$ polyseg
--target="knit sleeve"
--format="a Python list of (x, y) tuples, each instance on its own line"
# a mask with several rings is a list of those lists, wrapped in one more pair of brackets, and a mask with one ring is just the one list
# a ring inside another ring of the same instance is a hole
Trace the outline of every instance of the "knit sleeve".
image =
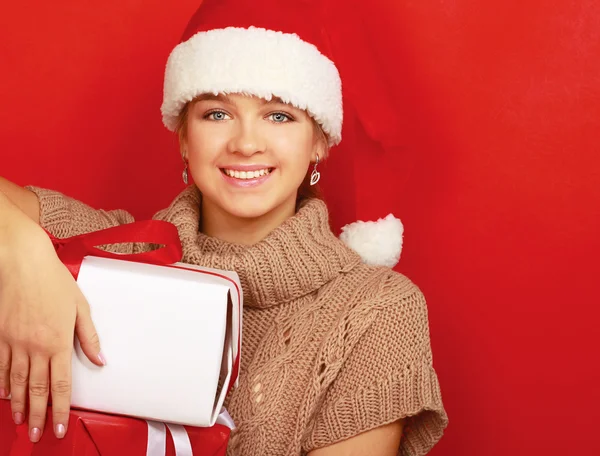
[(430, 344), (427, 306), (421, 291), (413, 284), (409, 293), (400, 293), (401, 288), (406, 289), (406, 277), (394, 273), (387, 281), (381, 302), (375, 306), (377, 314), (372, 323), (353, 348), (334, 381), (329, 387), (304, 447), (305, 451), (330, 445), (406, 417), (399, 456), (424, 456), (441, 438), (448, 421), (443, 405), (437, 376), (433, 366)]
[[(124, 224), (131, 223), (135, 220), (131, 214), (123, 210), (115, 210), (107, 211), (93, 208), (75, 199), (69, 197), (59, 192), (28, 185), (26, 188), (34, 193), (38, 197), (40, 208), (40, 225), (49, 232), (59, 238), (65, 238)], [(108, 250), (120, 253), (130, 253), (139, 249), (131, 244), (119, 244), (104, 247)]]

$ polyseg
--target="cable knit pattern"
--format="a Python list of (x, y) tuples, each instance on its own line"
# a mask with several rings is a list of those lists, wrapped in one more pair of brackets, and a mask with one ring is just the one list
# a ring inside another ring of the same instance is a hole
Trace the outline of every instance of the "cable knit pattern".
[[(406, 277), (383, 267), (367, 266), (330, 231), (327, 208), (321, 200), (306, 200), (297, 213), (254, 246), (237, 245), (206, 236), (200, 232), (200, 195), (195, 187), (189, 187), (177, 197), (169, 207), (157, 213), (154, 218), (171, 222), (178, 228), (184, 251), (183, 261), (208, 267), (238, 271), (242, 284), (245, 298), (241, 373), (239, 387), (227, 398), (226, 405), (238, 427), (232, 435), (228, 450), (228, 456), (305, 455), (313, 449), (323, 447), (401, 418), (406, 418), (406, 428), (399, 453), (404, 456), (425, 455), (441, 437), (448, 422), (432, 360), (426, 303), (420, 289)], [(40, 200), (42, 226), (60, 238), (132, 221), (131, 216), (123, 211), (98, 211), (55, 192), (31, 187)], [(119, 245), (120, 249), (137, 250), (148, 247)]]

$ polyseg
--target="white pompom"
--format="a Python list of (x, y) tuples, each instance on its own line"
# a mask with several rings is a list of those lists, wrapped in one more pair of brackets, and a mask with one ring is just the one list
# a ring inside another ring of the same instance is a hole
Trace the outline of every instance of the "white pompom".
[(400, 258), (402, 248), (404, 228), (402, 222), (391, 214), (375, 222), (371, 221), (364, 222), (358, 221), (344, 226), (340, 235), (340, 239), (349, 247), (359, 254), (365, 263), (372, 265), (377, 265), (393, 267), (397, 264)]

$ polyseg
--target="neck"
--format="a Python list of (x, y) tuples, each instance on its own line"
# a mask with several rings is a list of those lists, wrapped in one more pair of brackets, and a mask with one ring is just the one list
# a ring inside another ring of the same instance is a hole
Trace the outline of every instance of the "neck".
[(216, 238), (229, 243), (244, 245), (253, 245), (266, 238), (269, 233), (280, 225), (288, 218), (295, 214), (295, 198), (286, 201), (272, 210), (258, 217), (248, 218), (238, 217), (225, 211), (211, 202), (203, 198), (201, 207), (202, 211), (202, 231), (205, 235)]
[[(271, 214), (267, 223), (263, 217), (260, 224), (238, 222), (234, 226), (231, 217), (223, 218), (228, 224), (216, 224), (218, 211), (213, 211), (209, 204), (205, 204), (197, 188), (190, 186), (181, 193), (168, 208), (158, 213), (157, 218), (174, 224), (177, 228), (183, 249), (182, 262), (220, 270), (238, 272), (244, 293), (244, 306), (265, 308), (275, 306), (314, 292), (337, 276), (350, 270), (360, 263), (360, 257), (346, 246), (331, 232), (327, 208), (321, 199), (304, 199), (296, 212), (295, 203), (288, 207), (288, 214), (293, 214), (280, 223), (286, 213), (277, 210), (278, 218)], [(240, 226), (245, 232), (255, 225), (262, 235), (243, 237), (235, 230), (235, 226)], [(201, 210), (206, 206), (206, 231), (201, 228), (202, 217)], [(239, 241), (251, 242), (262, 236), (263, 239), (251, 245), (243, 245)], [(233, 242), (219, 239), (229, 237)]]

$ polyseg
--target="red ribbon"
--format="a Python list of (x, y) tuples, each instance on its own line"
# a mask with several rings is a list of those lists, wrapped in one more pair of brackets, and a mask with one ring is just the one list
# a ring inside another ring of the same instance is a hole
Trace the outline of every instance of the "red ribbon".
[[(77, 279), (83, 259), (86, 255), (161, 265), (168, 265), (180, 261), (182, 257), (182, 248), (177, 229), (174, 225), (168, 222), (155, 220), (146, 220), (117, 226), (64, 239), (60, 239), (48, 233), (56, 250), (58, 257), (69, 270), (75, 279)], [(163, 247), (155, 250), (131, 254), (119, 254), (100, 249), (98, 246), (119, 243), (148, 243), (164, 245)]]

